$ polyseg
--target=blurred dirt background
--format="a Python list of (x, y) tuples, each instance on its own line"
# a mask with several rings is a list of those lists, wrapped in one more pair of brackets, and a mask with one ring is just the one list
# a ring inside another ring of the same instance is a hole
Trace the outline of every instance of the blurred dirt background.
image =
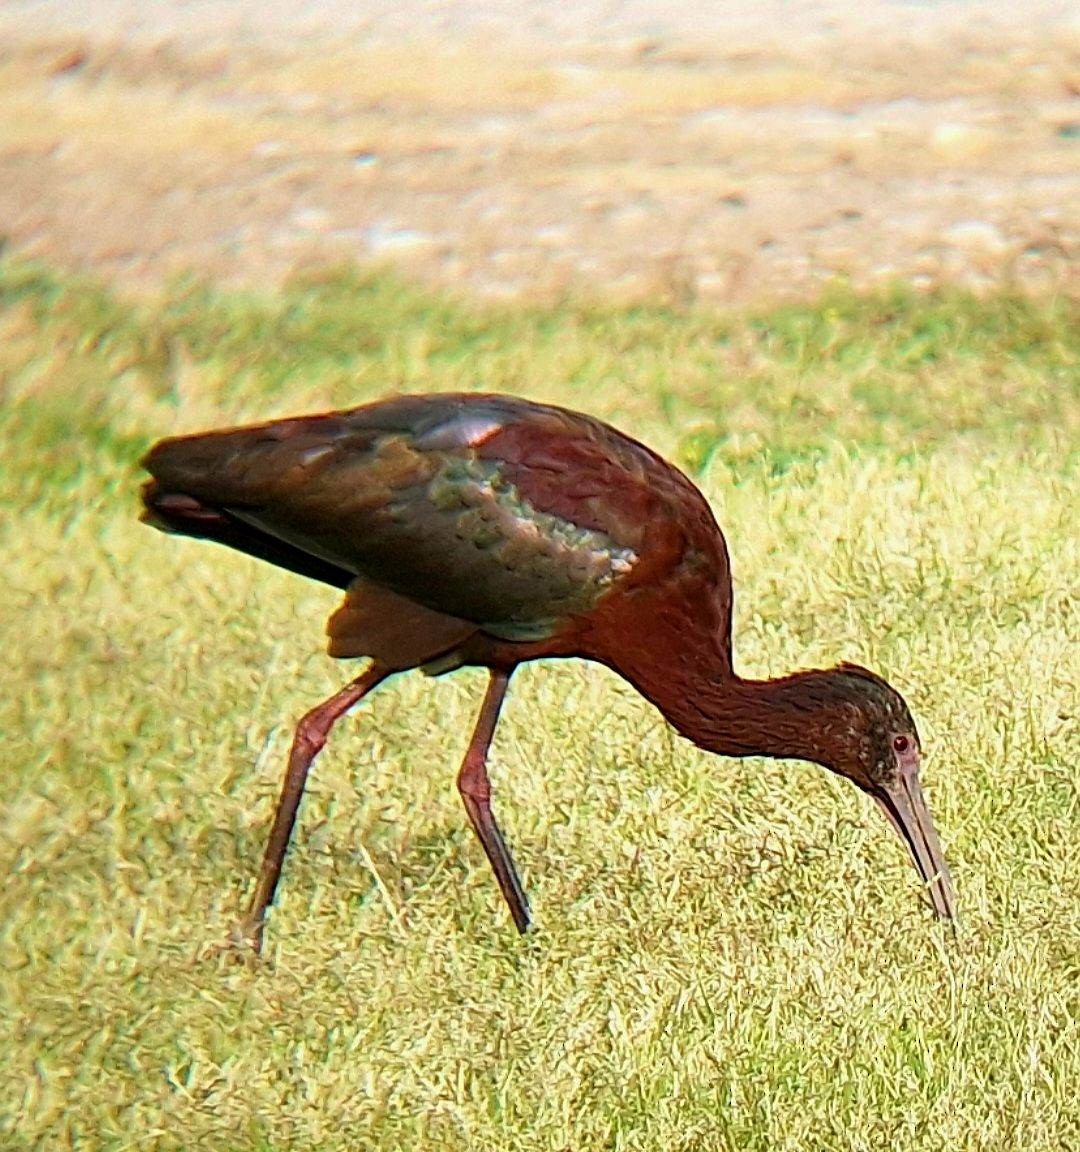
[(860, 284), (892, 278), (1075, 291), (1080, 240), (1080, 10), (1068, 2), (829, 2), (541, 3), (536, 0), (370, 3), (219, 0), (180, 4), (112, 0), (8, 3), (0, 5), (0, 232), (11, 249), (142, 289), (189, 270), (229, 282), (272, 284), (299, 266), (345, 260), (397, 264), (410, 275), (490, 295), (550, 295), (580, 289), (636, 298), (743, 300), (807, 293), (838, 274)]

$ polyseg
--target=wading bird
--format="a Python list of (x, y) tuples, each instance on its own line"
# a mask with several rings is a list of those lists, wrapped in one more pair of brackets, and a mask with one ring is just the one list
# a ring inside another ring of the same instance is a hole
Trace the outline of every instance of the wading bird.
[(359, 677), (303, 717), (296, 729), (281, 797), (242, 935), (258, 951), (308, 771), (334, 723), (389, 675), (415, 667), (435, 676), (466, 665), (487, 668), (490, 682), (456, 784), (519, 932), (530, 925), (526, 895), (491, 809), (486, 760), (509, 679), (520, 663), (547, 657), (582, 657), (604, 664), (628, 680), (681, 734), (708, 751), (735, 757), (758, 755), (812, 761), (840, 774), (874, 798), (906, 844), (939, 916), (954, 917), (955, 895), (919, 781), (920, 743), (903, 697), (882, 678), (852, 663), (759, 682), (735, 674), (731, 644), (732, 587), (725, 539), (706, 501), (689, 479), (643, 445), (585, 414), (498, 395), (441, 394), (392, 398), (353, 409), (163, 440), (142, 461), (152, 477), (142, 488), (146, 522), (170, 532), (216, 541), (345, 591), (344, 602), (327, 622), (330, 656), (372, 661)]

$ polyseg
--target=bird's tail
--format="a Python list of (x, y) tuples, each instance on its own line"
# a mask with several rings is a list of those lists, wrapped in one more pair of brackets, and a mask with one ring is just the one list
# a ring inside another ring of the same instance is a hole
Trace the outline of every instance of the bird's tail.
[(345, 588), (356, 574), (293, 545), (251, 522), (249, 513), (286, 495), (301, 463), (347, 431), (338, 415), (328, 414), (161, 440), (142, 458), (141, 465), (152, 477), (142, 487), (143, 521), (165, 532), (211, 540), (333, 586)]
[(196, 499), (214, 506), (252, 507), (280, 497), (281, 491), (290, 487), (290, 479), (305, 470), (311, 461), (324, 456), (350, 432), (341, 415), (330, 413), (164, 439), (155, 444), (139, 463), (160, 485), (163, 491), (188, 493)]

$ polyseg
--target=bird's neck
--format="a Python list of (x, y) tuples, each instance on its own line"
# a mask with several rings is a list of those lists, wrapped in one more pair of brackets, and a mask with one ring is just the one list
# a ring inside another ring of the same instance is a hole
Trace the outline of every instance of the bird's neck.
[(654, 699), (666, 717), (681, 734), (708, 751), (732, 757), (755, 756), (801, 759), (821, 763), (829, 725), (839, 720), (815, 691), (816, 684), (830, 673), (813, 670), (773, 680), (747, 680), (730, 673), (719, 678), (700, 678), (697, 683), (681, 685), (678, 693), (666, 693), (662, 702)]

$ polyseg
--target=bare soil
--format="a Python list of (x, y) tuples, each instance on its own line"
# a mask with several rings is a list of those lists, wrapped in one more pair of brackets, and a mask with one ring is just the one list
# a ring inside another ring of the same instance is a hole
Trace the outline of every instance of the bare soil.
[(830, 3), (691, 4), (674, 13), (658, 3), (557, 6), (514, 0), (485, 4), (139, 4), (102, 0), (94, 4), (7, 4), (0, 15), (0, 229), (13, 249), (143, 288), (189, 270), (229, 282), (270, 285), (300, 266), (344, 260), (400, 265), (409, 275), (493, 295), (549, 295), (582, 288), (626, 296), (735, 301), (807, 293), (838, 275), (862, 284), (888, 278), (1075, 291), (1080, 240), (1080, 23), (1067, 5), (909, 4), (880, 0), (857, 9)]

